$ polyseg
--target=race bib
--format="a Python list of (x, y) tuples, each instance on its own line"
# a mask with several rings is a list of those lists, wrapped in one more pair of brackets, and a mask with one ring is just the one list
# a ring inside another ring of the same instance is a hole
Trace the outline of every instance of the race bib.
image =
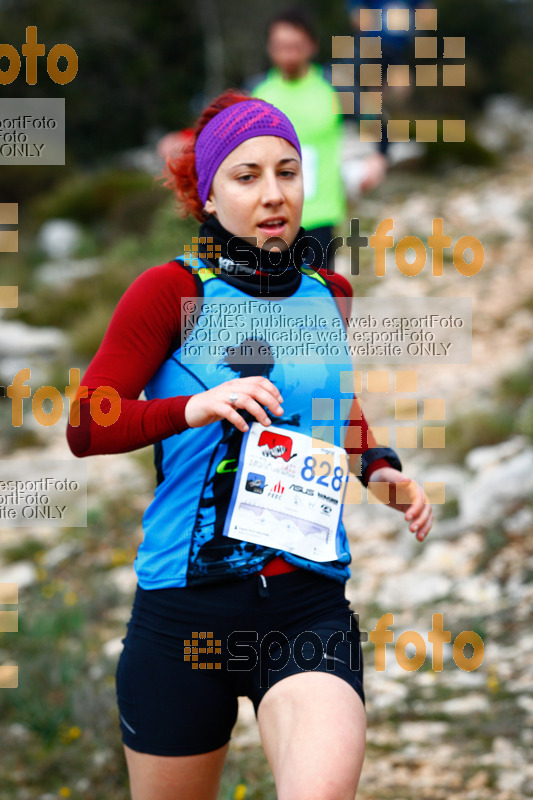
[(224, 529), (224, 535), (292, 553), (317, 562), (333, 561), (338, 558), (338, 539), (344, 495), (348, 473), (348, 458), (344, 449), (291, 430), (273, 425), (266, 427), (254, 421), (243, 439), (235, 482)]

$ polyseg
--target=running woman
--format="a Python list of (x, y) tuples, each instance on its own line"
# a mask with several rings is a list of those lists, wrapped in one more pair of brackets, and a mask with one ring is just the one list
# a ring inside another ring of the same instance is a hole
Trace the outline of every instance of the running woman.
[[(362, 657), (358, 624), (344, 593), (351, 557), (341, 514), (349, 464), (363, 484), (388, 484), (390, 505), (403, 513), (418, 541), (423, 541), (432, 525), (432, 511), (420, 485), (404, 476), (396, 452), (376, 444), (353, 392), (352, 364), (343, 335), (352, 293), (347, 280), (312, 267), (301, 219), (303, 196), (300, 142), (287, 116), (268, 103), (231, 90), (213, 101), (200, 117), (189, 145), (168, 164), (168, 181), (185, 210), (200, 221), (198, 241), (189, 244), (188, 254), (147, 270), (135, 280), (119, 302), (102, 344), (83, 378), (86, 396), (80, 395), (80, 425), (68, 428), (68, 440), (75, 456), (129, 451), (153, 443), (158, 484), (143, 520), (144, 537), (136, 556), (137, 591), (116, 674), (120, 725), (133, 800), (211, 800), (216, 798), (240, 696), (249, 696), (254, 705), (263, 746), (273, 772), (279, 800), (350, 800), (355, 797), (364, 755), (366, 723)], [(113, 425), (100, 426), (91, 417), (89, 401), (97, 389), (102, 413), (108, 413), (118, 392), (122, 403)], [(396, 495), (399, 484), (410, 501)]]

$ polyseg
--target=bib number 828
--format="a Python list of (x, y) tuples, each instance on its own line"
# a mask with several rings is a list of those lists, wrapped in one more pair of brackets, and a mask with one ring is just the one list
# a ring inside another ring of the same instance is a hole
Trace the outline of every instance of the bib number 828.
[[(327, 479), (331, 473), (331, 465), (329, 461), (323, 461), (317, 465), (321, 468), (325, 466), (328, 470), (323, 472), (316, 478), (316, 482), (327, 488), (331, 487), (332, 490), (339, 492), (341, 488), (345, 474), (341, 467), (337, 466), (333, 469), (333, 476), (330, 483)], [(312, 456), (307, 456), (304, 461), (304, 466), (301, 471), (301, 478), (306, 481), (311, 481), (315, 479), (316, 475), (317, 460)]]

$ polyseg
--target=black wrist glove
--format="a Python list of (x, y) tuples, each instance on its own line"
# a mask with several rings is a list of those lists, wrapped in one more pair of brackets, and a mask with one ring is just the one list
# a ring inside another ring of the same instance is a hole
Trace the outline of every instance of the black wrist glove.
[(392, 448), (386, 447), (377, 447), (375, 448), (371, 448), (364, 452), (361, 457), (361, 476), (358, 476), (360, 481), (365, 486), (367, 486), (368, 482), (364, 480), (365, 472), (372, 462), (378, 459), (384, 459), (389, 463), (391, 467), (400, 471), (402, 470), (402, 465), (396, 452)]

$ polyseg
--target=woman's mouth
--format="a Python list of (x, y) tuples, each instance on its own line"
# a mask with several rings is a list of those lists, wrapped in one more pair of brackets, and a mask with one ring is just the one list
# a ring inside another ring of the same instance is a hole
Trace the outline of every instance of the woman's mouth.
[(259, 229), (268, 236), (281, 236), (284, 232), (286, 228), (287, 219), (283, 217), (273, 217), (258, 224)]

